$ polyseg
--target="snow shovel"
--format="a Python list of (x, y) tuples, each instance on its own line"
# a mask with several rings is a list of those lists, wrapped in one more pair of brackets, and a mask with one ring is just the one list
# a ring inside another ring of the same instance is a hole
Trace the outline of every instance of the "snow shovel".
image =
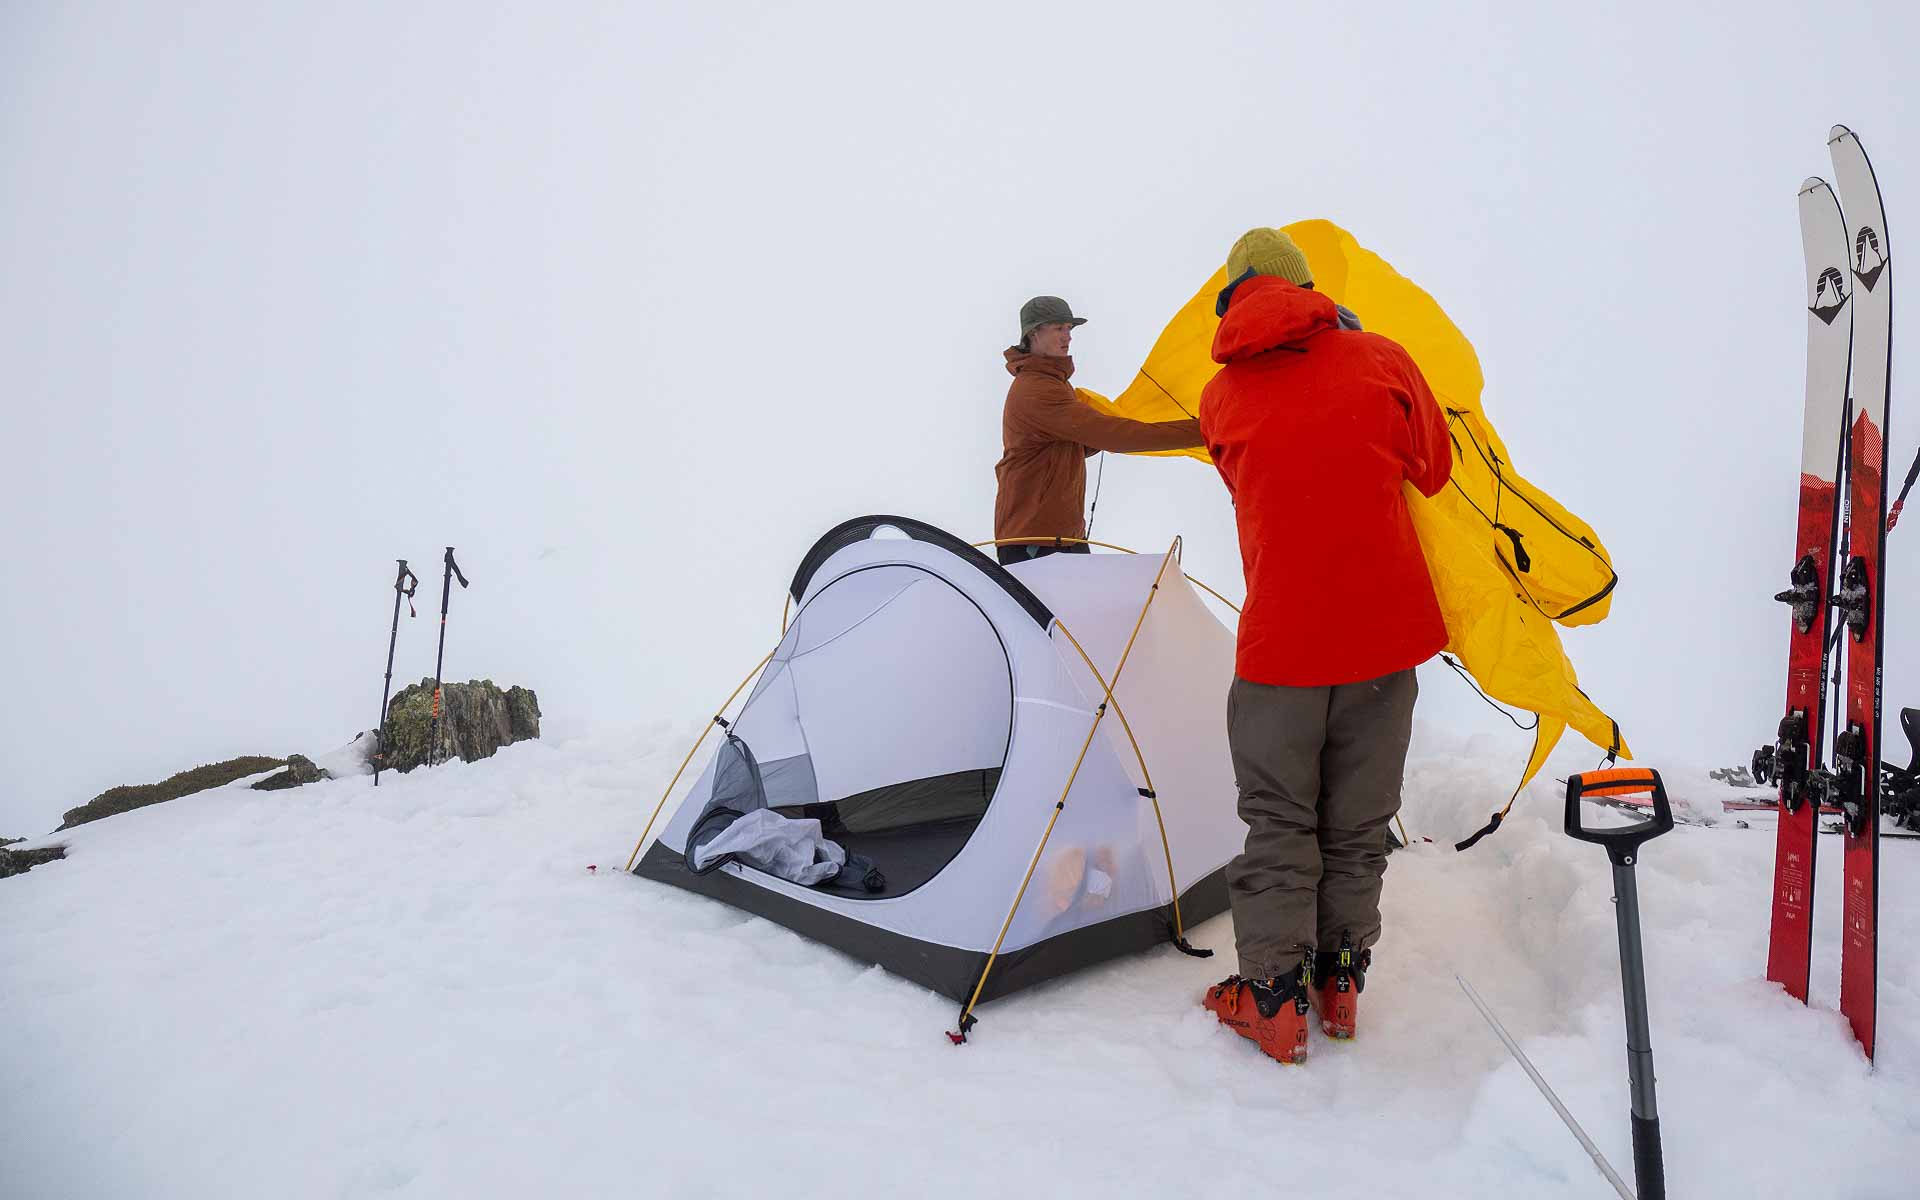
[[(1627, 1034), (1633, 1152), (1637, 1200), (1665, 1200), (1664, 1171), (1656, 1102), (1635, 868), (1640, 845), (1674, 828), (1669, 800), (1657, 770), (1645, 769), (1610, 769), (1571, 775), (1567, 781), (1565, 831), (1571, 837), (1605, 846), (1612, 866)], [(1652, 811), (1650, 818), (1627, 826), (1588, 828), (1583, 822), (1581, 799), (1636, 795), (1651, 793)]]

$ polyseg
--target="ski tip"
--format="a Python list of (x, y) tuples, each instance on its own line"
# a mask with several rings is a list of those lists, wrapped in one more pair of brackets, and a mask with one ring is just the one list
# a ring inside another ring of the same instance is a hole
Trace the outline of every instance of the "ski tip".
[(1834, 125), (1830, 130), (1828, 144), (1832, 145), (1846, 139), (1852, 138), (1857, 140), (1856, 135), (1847, 127), (1843, 125)]
[(1831, 186), (1821, 177), (1809, 177), (1802, 183), (1799, 195), (1804, 195), (1818, 191), (1831, 191)]

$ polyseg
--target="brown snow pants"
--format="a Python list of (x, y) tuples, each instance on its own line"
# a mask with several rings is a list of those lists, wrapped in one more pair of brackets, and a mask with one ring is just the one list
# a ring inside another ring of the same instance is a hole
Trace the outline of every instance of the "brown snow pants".
[(1389, 822), (1398, 810), (1417, 687), (1415, 672), (1410, 669), (1372, 680), (1327, 687), (1274, 687), (1235, 678), (1229, 693), (1228, 728), (1241, 817), (1250, 826), (1243, 852), (1226, 867), (1241, 976), (1264, 980), (1293, 970), (1307, 949), (1337, 950), (1343, 934), (1351, 936), (1355, 950), (1371, 946), (1381, 933), (1380, 903)]

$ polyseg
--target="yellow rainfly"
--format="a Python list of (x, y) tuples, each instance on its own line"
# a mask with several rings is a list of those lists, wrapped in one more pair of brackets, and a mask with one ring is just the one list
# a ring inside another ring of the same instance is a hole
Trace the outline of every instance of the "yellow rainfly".
[[(1539, 715), (1535, 744), (1520, 786), (1532, 778), (1569, 725), (1600, 747), (1630, 758), (1616, 723), (1582, 692), (1553, 624), (1584, 625), (1605, 619), (1617, 576), (1593, 529), (1514, 471), (1505, 447), (1480, 409), (1484, 379), (1473, 347), (1431, 296), (1331, 221), (1310, 220), (1283, 227), (1308, 257), (1317, 290), (1357, 313), (1365, 328), (1393, 339), (1409, 350), (1447, 414), (1455, 452), (1450, 486), (1430, 500), (1408, 485), (1405, 493), (1447, 627), (1450, 650), (1490, 697)], [(1218, 369), (1210, 353), (1216, 327), (1215, 298), (1226, 282), (1223, 265), (1169, 322), (1134, 380), (1116, 400), (1080, 389), (1086, 402), (1138, 420), (1163, 421), (1196, 416), (1203, 388)], [(1207, 459), (1205, 449), (1169, 452)]]

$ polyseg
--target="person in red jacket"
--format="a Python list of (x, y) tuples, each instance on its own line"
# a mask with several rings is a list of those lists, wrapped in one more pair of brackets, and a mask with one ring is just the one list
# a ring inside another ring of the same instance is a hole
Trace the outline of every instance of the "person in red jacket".
[(1012, 380), (1003, 412), (1003, 456), (996, 467), (995, 539), (1050, 538), (1052, 542), (1019, 542), (997, 546), (997, 557), (1004, 566), (1057, 552), (1087, 552), (1084, 517), (1085, 458), (1100, 451), (1126, 452), (1183, 449), (1202, 444), (1199, 421), (1141, 422), (1105, 413), (1079, 399), (1069, 381), (1075, 368), (1070, 354), (1072, 329), (1083, 323), (1059, 297), (1041, 296), (1030, 299), (1020, 310), (1021, 342), (1003, 352)]
[(1448, 638), (1402, 487), (1434, 496), (1449, 480), (1452, 458), (1446, 419), (1411, 356), (1391, 339), (1363, 331), (1313, 286), (1306, 257), (1282, 230), (1255, 229), (1233, 246), (1212, 355), (1223, 366), (1204, 391), (1198, 415), (1208, 450), (1233, 499), (1247, 589), (1228, 704), (1229, 744), (1248, 837), (1227, 872), (1237, 943), (1239, 972), (1207, 991), (1203, 1004), (1282, 1062), (1305, 1057), (1309, 1004), (1331, 1037), (1352, 1037), (1359, 993), (1381, 926), (1379, 906), (1389, 821), (1398, 810), (1417, 688), (1414, 667), (1443, 649)]

